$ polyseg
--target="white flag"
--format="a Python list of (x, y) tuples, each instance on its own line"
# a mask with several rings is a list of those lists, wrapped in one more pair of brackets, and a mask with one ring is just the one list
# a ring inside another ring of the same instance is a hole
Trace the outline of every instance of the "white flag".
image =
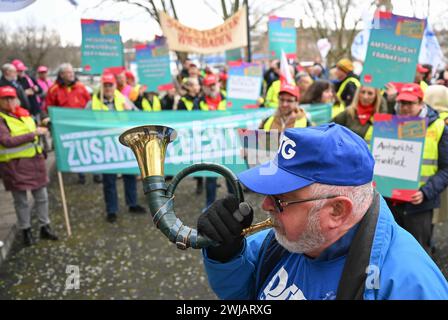
[(280, 77), (281, 83), (286, 83), (290, 85), (295, 85), (295, 82), (291, 73), (287, 58), (285, 53), (282, 49), (280, 65)]

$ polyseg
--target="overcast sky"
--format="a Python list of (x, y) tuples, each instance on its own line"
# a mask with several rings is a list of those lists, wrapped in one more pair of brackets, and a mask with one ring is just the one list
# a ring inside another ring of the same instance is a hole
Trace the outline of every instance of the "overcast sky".
[[(81, 41), (81, 35), (80, 18), (88, 18), (106, 20), (116, 20), (120, 21), (121, 34), (125, 42), (130, 38), (143, 41), (153, 39), (155, 34), (160, 34), (160, 28), (143, 9), (131, 5), (107, 2), (111, 5), (103, 5), (98, 8), (94, 8), (102, 0), (77, 0), (79, 5), (75, 7), (66, 0), (38, 0), (25, 9), (14, 12), (0, 12), (0, 23), (14, 28), (20, 25), (45, 25), (58, 31), (64, 43), (71, 43), (79, 45)], [(221, 23), (222, 19), (201, 0), (176, 0), (175, 5), (181, 23), (194, 28), (203, 29), (211, 28)], [(418, 14), (426, 14), (427, 0), (399, 0), (393, 1), (394, 7), (394, 13), (404, 15), (412, 15), (411, 3), (417, 3), (422, 9), (418, 11), (417, 17), (424, 18)], [(297, 23), (303, 13), (301, 1), (297, 1), (276, 14), (285, 17), (296, 18)], [(440, 13), (446, 12), (448, 5), (446, 0), (430, 0), (431, 7), (430, 20), (440, 20)], [(220, 0), (208, 0), (209, 5), (215, 6), (220, 13)]]

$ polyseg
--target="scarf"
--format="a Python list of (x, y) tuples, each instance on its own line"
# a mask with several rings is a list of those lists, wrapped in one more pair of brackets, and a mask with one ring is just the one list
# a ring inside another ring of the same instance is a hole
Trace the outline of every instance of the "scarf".
[(222, 99), (222, 97), (219, 93), (217, 96), (213, 98), (214, 97), (205, 96), (205, 100), (207, 105), (209, 106), (209, 110), (217, 110), (218, 106)]
[(364, 126), (370, 119), (373, 116), (374, 112), (374, 106), (373, 104), (365, 106), (360, 103), (358, 103), (357, 110), (358, 118), (362, 126)]

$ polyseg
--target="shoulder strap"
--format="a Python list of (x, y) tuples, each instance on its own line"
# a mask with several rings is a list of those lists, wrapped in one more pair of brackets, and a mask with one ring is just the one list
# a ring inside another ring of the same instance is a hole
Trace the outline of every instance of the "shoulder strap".
[(280, 245), (278, 243), (275, 238), (275, 234), (272, 228), (264, 240), (260, 249), (258, 257), (258, 263), (256, 269), (256, 279), (254, 295), (251, 300), (256, 300), (262, 287), (268, 276), (274, 268), (285, 253), (288, 251)]
[(379, 214), (379, 194), (375, 191), (372, 205), (364, 216), (354, 237), (346, 260), (341, 278), (339, 282), (336, 298), (338, 300), (362, 300), (365, 289), (365, 283), (367, 275), (366, 270), (369, 265), (372, 246), (378, 218)]

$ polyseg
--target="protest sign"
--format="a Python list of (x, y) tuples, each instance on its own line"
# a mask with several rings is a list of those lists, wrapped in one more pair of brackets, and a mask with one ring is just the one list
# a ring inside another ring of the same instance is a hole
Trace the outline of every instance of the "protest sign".
[(222, 24), (212, 29), (202, 31), (185, 26), (175, 19), (171, 17), (164, 12), (159, 12), (160, 22), (161, 28), (165, 37), (167, 38), (169, 49), (175, 51), (205, 54), (220, 52), (231, 49), (239, 48), (247, 46), (247, 32), (246, 7), (242, 7), (239, 11), (229, 18)]
[(90, 74), (99, 74), (103, 73), (103, 70), (110, 67), (119, 67), (124, 66), (124, 62), (123, 47), (119, 30), (119, 22), (115, 21), (81, 19), (82, 35), (81, 58), (84, 72)]
[[(194, 163), (201, 162), (211, 162), (220, 163), (228, 167), (235, 172), (239, 172), (245, 169), (246, 165), (241, 156), (241, 147), (237, 131), (238, 128), (256, 128), (261, 120), (270, 114), (273, 110), (247, 110), (210, 112), (166, 111), (156, 113), (131, 111), (123, 112), (108, 112), (49, 107), (52, 122), (52, 131), (55, 147), (58, 171), (67, 172), (88, 172), (134, 174), (138, 174), (139, 170), (134, 155), (130, 149), (121, 145), (118, 140), (119, 135), (131, 127), (153, 124), (169, 126), (177, 131), (178, 137), (167, 149), (165, 168), (165, 174), (173, 175), (182, 169)], [(197, 175), (213, 175), (215, 174), (201, 172)]]
[(235, 48), (237, 49), (226, 50), (225, 53), (225, 59), (227, 63), (229, 62), (240, 61), (240, 63), (243, 59), (242, 50), (241, 48)]
[(421, 43), (425, 28), (426, 20), (395, 15), (389, 12), (377, 12), (376, 15), (377, 22), (376, 27), (371, 30), (369, 39), (367, 52), (362, 74), (361, 75), (361, 80), (364, 85), (382, 89), (388, 83), (392, 81), (405, 83), (414, 81)]
[(296, 58), (297, 46), (297, 35), (295, 25), (295, 20), (291, 18), (283, 18), (270, 15), (268, 25), (269, 51), (272, 59), (275, 58), (280, 59), (282, 50), (286, 53), (287, 57), (292, 59)]
[(408, 117), (376, 114), (374, 120), (374, 126), (372, 144), (372, 155), (375, 160), (374, 179), (378, 192), (386, 197), (406, 201), (410, 201), (410, 196), (416, 192), (419, 188), (420, 178), (420, 170), (426, 133), (427, 119), (418, 117)]
[(244, 63), (239, 65), (230, 67), (228, 73), (229, 77), (227, 83), (227, 107), (234, 110), (256, 106), (259, 96), (260, 98), (262, 81), (262, 69), (261, 65), (252, 63)]
[(136, 53), (136, 60), (138, 73), (139, 83), (147, 86), (147, 91), (163, 91), (173, 87), (172, 79), (171, 75), (169, 53), (166, 45), (163, 41), (159, 43), (153, 42), (147, 45), (135, 45)]

